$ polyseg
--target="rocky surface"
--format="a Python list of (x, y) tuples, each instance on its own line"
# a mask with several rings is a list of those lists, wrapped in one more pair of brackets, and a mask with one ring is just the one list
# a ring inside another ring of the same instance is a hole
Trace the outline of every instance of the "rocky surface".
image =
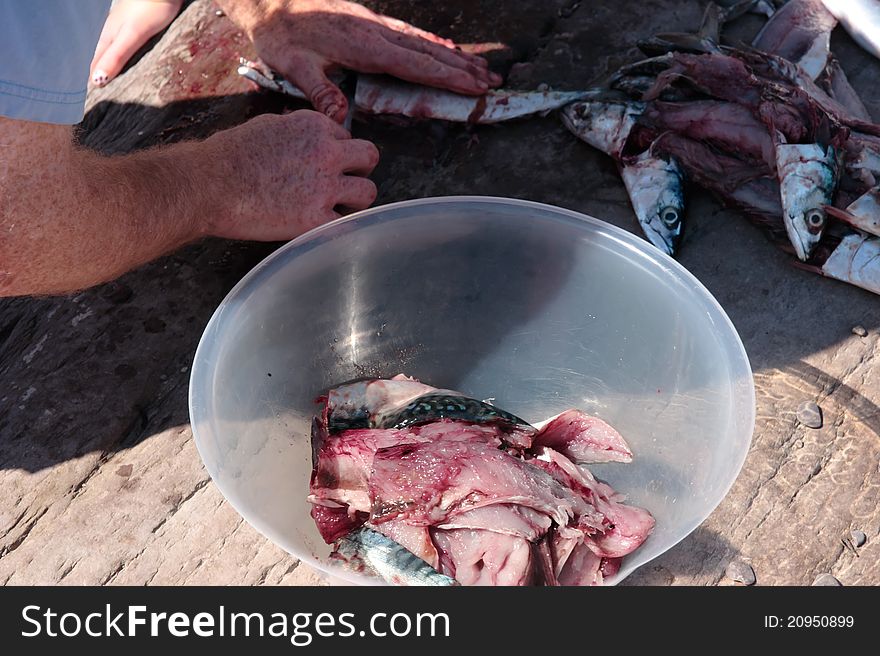
[[(113, 283), (64, 298), (0, 300), (0, 583), (125, 584), (315, 584), (321, 579), (247, 525), (212, 485), (193, 444), (187, 409), (188, 370), (202, 330), (226, 291), (276, 245), (209, 241), (149, 264)], [(684, 542), (628, 578), (627, 584), (730, 584), (724, 573), (733, 561), (749, 562), (763, 585), (807, 584), (828, 573), (845, 585), (880, 584), (880, 467), (880, 372), (877, 367), (880, 298), (799, 270), (743, 218), (696, 191), (690, 199), (680, 260), (715, 294), (741, 333), (756, 375), (758, 416), (753, 445), (741, 476), (717, 511)], [(355, 134), (378, 142), (384, 158), (375, 175), (382, 201), (462, 193), (521, 197), (579, 210), (639, 232), (613, 163), (569, 134), (550, 117), (486, 128), (357, 120)], [(399, 0), (371, 3), (379, 9), (464, 42), (487, 41), (508, 44), (490, 55), (496, 69), (509, 74), (510, 85), (530, 89), (544, 82), (560, 89), (584, 88), (636, 56), (635, 41), (654, 32), (694, 29), (704, 6), (700, 0), (599, 1), (536, 0), (438, 3)], [(235, 61), (249, 46), (207, 1), (192, 2), (157, 45), (123, 76), (93, 95), (80, 135), (83, 145), (111, 154), (186, 138), (198, 138), (266, 111), (280, 111), (284, 100), (255, 91), (233, 73)], [(873, 91), (880, 80), (880, 64), (837, 32), (832, 46), (875, 118), (880, 118), (880, 100)], [(806, 399), (822, 407), (822, 428), (812, 429), (797, 421), (797, 409)], [(731, 37), (748, 38), (762, 21), (749, 15), (732, 26)], [(853, 528), (865, 533), (863, 547), (850, 548)]]

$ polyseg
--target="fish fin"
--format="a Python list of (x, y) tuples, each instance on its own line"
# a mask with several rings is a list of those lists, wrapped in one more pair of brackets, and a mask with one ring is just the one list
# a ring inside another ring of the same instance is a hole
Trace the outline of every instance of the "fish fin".
[(807, 271), (824, 276), (825, 275), (821, 267), (798, 260), (795, 260), (789, 263), (796, 268)]
[(685, 33), (667, 33), (655, 35), (649, 39), (639, 41), (637, 45), (646, 55), (653, 56), (674, 52), (683, 52), (695, 54), (706, 54), (720, 52), (717, 42), (713, 39), (703, 37), (699, 34)]
[(705, 9), (700, 27), (696, 35), (702, 39), (710, 39), (715, 43), (719, 43), (721, 27), (725, 19), (725, 11), (714, 2), (710, 2)]
[(750, 12), (760, 13), (763, 15), (768, 15), (757, 7), (762, 4), (760, 0), (741, 0), (741, 1), (721, 10), (721, 23), (723, 24), (734, 20)]
[(845, 223), (853, 225), (853, 218), (851, 214), (844, 209), (838, 208), (831, 205), (823, 205), (822, 208), (828, 215)]

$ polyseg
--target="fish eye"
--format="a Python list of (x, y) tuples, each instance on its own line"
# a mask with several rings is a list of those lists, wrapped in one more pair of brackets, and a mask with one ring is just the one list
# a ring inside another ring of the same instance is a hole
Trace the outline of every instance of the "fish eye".
[(659, 215), (665, 225), (672, 226), (678, 222), (680, 217), (679, 212), (676, 208), (670, 206), (661, 209)]
[(826, 217), (824, 211), (818, 208), (809, 209), (805, 214), (805, 218), (807, 226), (810, 231), (818, 231), (824, 226)]

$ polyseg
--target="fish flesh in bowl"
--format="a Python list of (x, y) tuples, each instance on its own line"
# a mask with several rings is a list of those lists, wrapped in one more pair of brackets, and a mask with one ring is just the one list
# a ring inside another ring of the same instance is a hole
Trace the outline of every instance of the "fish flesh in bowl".
[(377, 583), (340, 565), (314, 525), (308, 496), (312, 469), (311, 428), (323, 394), (345, 382), (368, 378), (391, 378), (403, 371), (433, 386), (488, 401), (534, 425), (573, 407), (597, 417), (619, 430), (633, 453), (632, 462), (591, 465), (589, 471), (655, 518), (653, 533), (639, 549), (624, 557), (618, 572), (604, 581), (612, 585), (682, 540), (704, 521), (726, 495), (742, 467), (753, 433), (755, 398), (749, 361), (734, 326), (710, 293), (677, 262), (630, 233), (583, 214), (539, 203), (491, 197), (446, 197), (403, 202), (372, 208), (320, 227), (288, 243), (259, 264), (227, 295), (206, 327), (195, 356), (190, 381), (190, 416), (197, 448), (212, 479), (230, 503), (254, 527), (291, 554), (331, 576), (352, 583)]

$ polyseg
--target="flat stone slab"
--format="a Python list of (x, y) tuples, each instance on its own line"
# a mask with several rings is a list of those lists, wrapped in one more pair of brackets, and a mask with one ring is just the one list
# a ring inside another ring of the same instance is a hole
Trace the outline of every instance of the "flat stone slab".
[[(221, 299), (244, 274), (278, 245), (212, 241), (196, 245), (138, 269), (113, 283), (64, 298), (0, 300), (0, 540), (0, 584), (318, 584), (323, 579), (257, 533), (226, 503), (207, 475), (194, 446), (187, 411), (188, 371), (202, 330)], [(626, 584), (735, 585), (724, 573), (732, 562), (747, 562), (761, 585), (807, 585), (827, 573), (845, 585), (880, 584), (880, 442), (879, 299), (872, 294), (798, 270), (745, 219), (695, 189), (691, 191), (680, 261), (710, 289), (735, 323), (749, 352), (757, 388), (757, 422), (753, 445), (741, 475), (718, 510), (684, 542), (630, 576)], [(384, 157), (375, 175), (382, 202), (459, 193), (521, 197), (570, 208), (639, 231), (612, 161), (573, 138), (553, 116), (486, 128), (356, 120), (356, 135), (376, 141)], [(704, 7), (698, 0), (568, 2), (547, 0), (429, 3), (401, 0), (371, 4), (379, 9), (464, 42), (490, 41), (510, 44), (492, 55), (494, 65), (522, 89), (546, 83), (560, 89), (582, 88), (601, 81), (608, 72), (637, 57), (636, 41), (655, 32), (694, 30)], [(85, 146), (112, 154), (182, 139), (198, 138), (266, 111), (280, 111), (286, 100), (254, 90), (233, 72), (238, 55), (251, 55), (247, 41), (206, 1), (193, 2), (150, 52), (118, 80), (93, 94), (80, 137)], [(874, 116), (880, 118), (880, 63), (837, 32), (832, 47)], [(822, 427), (811, 430), (798, 421), (797, 409), (807, 401), (822, 407)], [(762, 23), (750, 15), (733, 25), (733, 35), (746, 40)], [(862, 547), (853, 546), (852, 530), (866, 534)]]

